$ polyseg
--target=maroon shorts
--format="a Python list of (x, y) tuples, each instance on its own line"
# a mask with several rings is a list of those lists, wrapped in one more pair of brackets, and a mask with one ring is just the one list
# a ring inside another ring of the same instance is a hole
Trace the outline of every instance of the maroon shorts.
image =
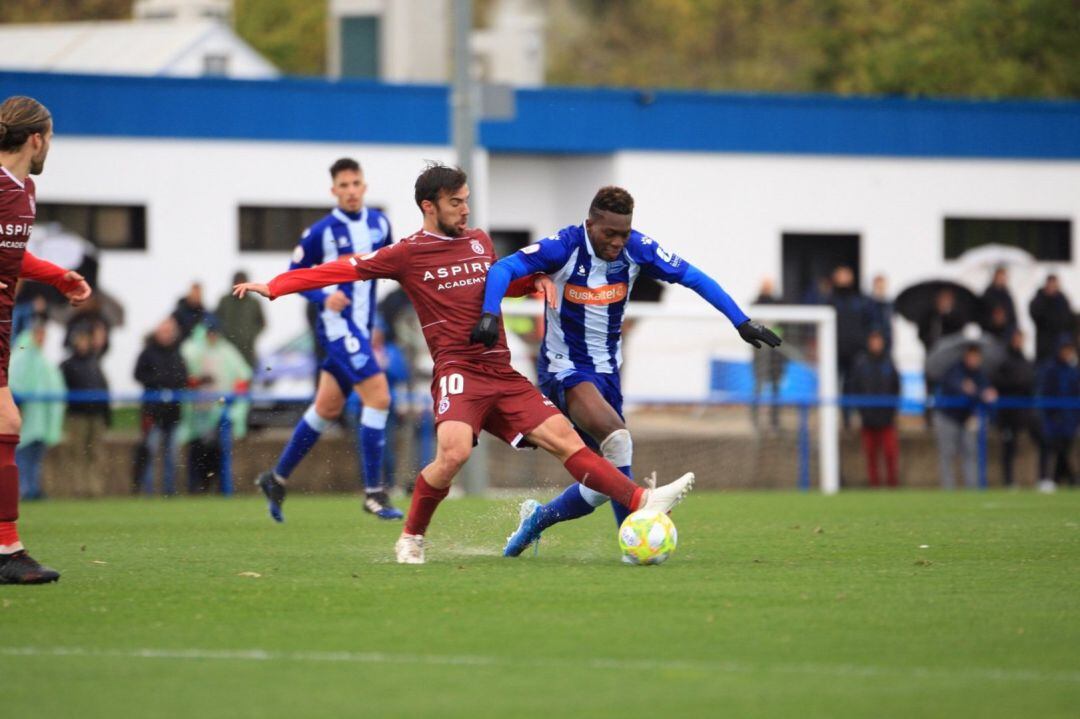
[(475, 438), (483, 429), (515, 447), (529, 445), (523, 439), (550, 417), (562, 415), (560, 411), (526, 378), (510, 367), (494, 367), (479, 365), (450, 365), (437, 370), (432, 383), (432, 392), (436, 425), (447, 420), (464, 422), (472, 428)]

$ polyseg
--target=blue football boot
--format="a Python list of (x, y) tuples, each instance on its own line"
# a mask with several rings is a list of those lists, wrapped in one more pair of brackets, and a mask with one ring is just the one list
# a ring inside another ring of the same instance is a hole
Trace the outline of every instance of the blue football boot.
[(402, 520), (405, 514), (391, 504), (388, 494), (384, 491), (379, 491), (367, 493), (363, 505), (364, 511), (373, 514), (380, 519), (389, 520)]
[(517, 557), (530, 545), (535, 542), (538, 551), (542, 530), (539, 526), (541, 504), (533, 499), (527, 499), (520, 505), (520, 523), (512, 535), (508, 537), (507, 542), (504, 548), (503, 557)]
[(259, 475), (256, 484), (267, 498), (269, 513), (273, 520), (280, 523), (284, 521), (282, 506), (285, 498), (286, 492), (285, 486), (276, 480), (272, 471), (266, 471)]

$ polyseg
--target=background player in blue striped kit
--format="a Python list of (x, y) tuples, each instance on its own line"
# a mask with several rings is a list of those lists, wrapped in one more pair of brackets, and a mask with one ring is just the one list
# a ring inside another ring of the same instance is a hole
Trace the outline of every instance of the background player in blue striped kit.
[[(502, 298), (511, 280), (539, 272), (548, 274), (556, 286), (556, 302), (548, 308), (538, 370), (540, 389), (570, 418), (585, 441), (632, 479), (632, 441), (623, 417), (620, 377), (623, 314), (634, 282), (641, 273), (662, 281), (681, 284), (694, 290), (728, 318), (745, 341), (759, 348), (762, 342), (776, 348), (781, 339), (757, 322), (753, 322), (715, 281), (683, 259), (662, 249), (654, 240), (631, 228), (634, 200), (625, 189), (608, 186), (600, 189), (590, 205), (588, 218), (582, 225), (570, 226), (499, 261), (489, 269), (482, 317), (472, 338), (487, 344), (491, 338), (490, 327), (496, 327)], [(521, 522), (504, 549), (505, 556), (517, 556), (553, 524), (589, 514), (609, 497), (576, 483), (546, 505), (528, 499), (521, 507)], [(619, 525), (629, 510), (612, 502)]]
[[(323, 432), (340, 417), (349, 394), (355, 389), (363, 406), (357, 438), (361, 456), (361, 472), (365, 491), (364, 510), (384, 519), (402, 519), (403, 513), (391, 505), (382, 482), (382, 467), (390, 400), (389, 386), (371, 348), (370, 338), (375, 316), (375, 280), (360, 280), (303, 292), (306, 299), (318, 307), (317, 340), (326, 351), (326, 359), (322, 363), (315, 400), (299, 422), (273, 470), (261, 474), (256, 482), (267, 497), (271, 516), (277, 521), (283, 521), (282, 506), (286, 481)], [(305, 231), (293, 254), (290, 270), (315, 266), (354, 254), (363, 255), (392, 244), (390, 223), (380, 211), (363, 205), (367, 187), (359, 163), (345, 157), (331, 165), (332, 189), (339, 206)]]

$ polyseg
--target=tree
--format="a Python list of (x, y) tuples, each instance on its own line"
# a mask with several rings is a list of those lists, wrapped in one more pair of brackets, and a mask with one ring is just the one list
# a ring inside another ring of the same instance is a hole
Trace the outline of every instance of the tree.
[(555, 84), (679, 87), (683, 88), (991, 97), (1079, 97), (1080, 87), (1080, 2), (1076, 0), (953, 0), (894, 2), (863, 0), (643, 0), (618, 4), (593, 0), (561, 0), (553, 3), (548, 37), (549, 81)]

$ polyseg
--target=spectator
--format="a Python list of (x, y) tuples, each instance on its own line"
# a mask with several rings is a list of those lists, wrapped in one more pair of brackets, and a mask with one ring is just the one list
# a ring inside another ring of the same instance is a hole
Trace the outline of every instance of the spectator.
[[(1051, 492), (1058, 482), (1067, 482), (1071, 487), (1076, 482), (1069, 463), (1069, 453), (1080, 422), (1080, 410), (1075, 405), (1070, 407), (1045, 407), (1040, 409), (1042, 446), (1040, 452), (1040, 489)], [(1043, 401), (1080, 403), (1080, 371), (1077, 367), (1077, 350), (1070, 335), (1062, 335), (1059, 339), (1056, 354), (1039, 364), (1036, 386), (1038, 397)]]
[(37, 322), (45, 322), (48, 318), (48, 302), (45, 295), (35, 292), (26, 291), (24, 288), (31, 286), (43, 287), (55, 291), (55, 288), (35, 282), (28, 281), (21, 284), (19, 294), (12, 311), (12, 337), (17, 338), (24, 331), (31, 328)]
[(980, 402), (994, 402), (997, 396), (982, 368), (982, 352), (978, 344), (971, 344), (965, 348), (962, 358), (946, 372), (940, 386), (937, 402), (935, 425), (937, 433), (942, 487), (950, 490), (956, 487), (954, 461), (960, 460), (966, 487), (973, 488), (977, 486), (976, 445), (975, 432), (970, 428), (972, 415)]
[[(986, 331), (991, 331), (993, 315), (996, 308), (1000, 308), (1004, 311), (1005, 317), (1004, 325), (1014, 328), (1017, 324), (1017, 318), (1014, 301), (1008, 287), (1008, 279), (1006, 267), (1000, 266), (995, 269), (993, 277), (980, 299), (980, 323)], [(999, 326), (1003, 323), (995, 323)], [(1008, 342), (1007, 336), (1004, 341)]]
[[(759, 427), (759, 399), (764, 385), (768, 385), (772, 402), (769, 408), (769, 418), (770, 428), (774, 431), (779, 431), (779, 405), (780, 387), (786, 364), (786, 359), (782, 351), (752, 352), (752, 366), (754, 379), (753, 400), (751, 404), (751, 419), (755, 429)], [(771, 278), (766, 277), (762, 280), (758, 296), (754, 299), (753, 304), (764, 305), (781, 303), (775, 291), (775, 285)], [(782, 334), (781, 328), (772, 326), (773, 331)]]
[[(1024, 335), (1019, 329), (1013, 329), (1008, 340), (1006, 357), (991, 379), (1002, 399), (1019, 403), (1033, 399), (1035, 384), (1035, 372), (1033, 363), (1026, 358), (1023, 352)], [(1030, 433), (1038, 440), (1032, 410), (1027, 407), (1006, 407), (998, 409), (996, 421), (1001, 433), (1003, 481), (1006, 487), (1014, 486), (1014, 467), (1016, 451), (1020, 436), (1026, 432)], [(1001, 310), (999, 305), (994, 312)]]
[[(136, 463), (136, 486), (146, 494), (153, 494), (156, 459), (160, 452), (162, 458), (163, 494), (169, 496), (176, 494), (175, 479), (179, 448), (177, 438), (181, 415), (180, 401), (145, 400), (142, 407), (140, 420), (142, 439), (137, 451), (139, 459)], [(170, 316), (160, 323), (151, 335), (147, 337), (145, 345), (137, 360), (134, 374), (136, 381), (143, 385), (146, 392), (176, 391), (186, 389), (188, 374), (179, 347), (179, 329), (174, 318)]]
[(16, 339), (10, 362), (10, 389), (17, 395), (60, 395), (56, 400), (23, 400), (19, 402), (22, 419), (19, 445), (16, 449), (15, 456), (20, 478), (20, 498), (30, 500), (44, 498), (40, 480), (42, 466), (46, 450), (59, 443), (62, 436), (64, 416), (64, 404), (62, 397), (66, 390), (62, 374), (45, 356), (43, 349), (47, 324), (42, 320), (37, 320)]
[(185, 296), (179, 299), (172, 316), (176, 320), (180, 334), (181, 343), (189, 337), (195, 327), (204, 321), (208, 314), (203, 304), (202, 293), (202, 285), (198, 282), (193, 282)]
[[(66, 427), (68, 436), (69, 461), (65, 463), (76, 484), (76, 495), (87, 497), (103, 496), (105, 489), (104, 463), (105, 459), (104, 437), (110, 422), (110, 408), (108, 402), (98, 398), (84, 398), (68, 402)], [(92, 330), (81, 330), (72, 336), (73, 354), (60, 365), (68, 392), (103, 393), (108, 392), (108, 385), (100, 365), (99, 355), (94, 351)]]
[[(215, 311), (223, 335), (240, 353), (249, 366), (254, 370), (257, 361), (255, 350), (256, 339), (265, 327), (265, 320), (261, 304), (255, 296), (249, 295), (242, 298), (235, 297), (230, 290), (222, 296)], [(232, 286), (249, 280), (245, 272), (239, 271), (233, 275)]]
[[(925, 355), (929, 356), (934, 344), (943, 337), (953, 334), (962, 330), (968, 319), (956, 308), (955, 295), (951, 289), (945, 288), (939, 291), (934, 299), (934, 306), (928, 314), (921, 318), (917, 325), (919, 341), (923, 344)], [(927, 398), (933, 396), (937, 390), (928, 378), (925, 381), (925, 390)], [(928, 405), (924, 413), (927, 427), (931, 428), (933, 415)]]
[(829, 304), (833, 289), (832, 282), (828, 276), (820, 276), (814, 282), (814, 284), (807, 288), (800, 299), (801, 304), (814, 305), (822, 305)]
[[(840, 387), (844, 387), (855, 360), (864, 349), (871, 322), (871, 311), (869, 299), (859, 291), (854, 282), (854, 274), (850, 267), (840, 266), (835, 269), (832, 279), (833, 290), (829, 302), (836, 310), (837, 358)], [(850, 421), (850, 409), (845, 407), (843, 413), (844, 428), (848, 428)]]
[(955, 295), (951, 289), (945, 288), (939, 291), (935, 298), (933, 310), (918, 322), (918, 337), (928, 355), (936, 342), (941, 338), (961, 331), (968, 320), (956, 307)]
[(246, 420), (249, 402), (239, 400), (228, 403), (221, 401), (226, 394), (247, 392), (252, 372), (237, 350), (221, 336), (219, 327), (211, 314), (206, 322), (196, 327), (181, 347), (181, 353), (189, 373), (188, 385), (203, 392), (215, 394), (217, 398), (188, 404), (184, 414), (182, 434), (184, 440), (189, 441), (188, 485), (190, 493), (202, 493), (208, 491), (214, 478), (220, 476), (221, 450), (221, 421), (227, 403), (233, 439), (240, 438), (246, 433)]
[(988, 320), (984, 324), (984, 329), (987, 334), (991, 336), (1004, 345), (1008, 345), (1015, 330), (1016, 326), (1009, 321), (1007, 309), (1002, 305), (995, 305), (990, 312)]
[(1064, 333), (1072, 331), (1073, 319), (1069, 301), (1061, 290), (1058, 277), (1051, 273), (1046, 279), (1044, 286), (1037, 291), (1029, 306), (1029, 312), (1036, 329), (1036, 364), (1040, 364), (1055, 355), (1059, 338)]
[(893, 303), (887, 293), (887, 280), (884, 274), (878, 274), (873, 278), (870, 301), (871, 327), (879, 330), (885, 343), (884, 353), (891, 355), (893, 339), (892, 321), (893, 317)]
[[(880, 487), (878, 455), (884, 455), (887, 485), (894, 488), (898, 486), (898, 460), (899, 450), (896, 420), (897, 410), (895, 404), (860, 407), (862, 445), (866, 461), (870, 487)], [(900, 393), (900, 379), (896, 368), (887, 351), (884, 334), (877, 328), (868, 334), (866, 354), (861, 355), (852, 370), (847, 391), (852, 394), (871, 397), (877, 400), (898, 398)]]
[(79, 334), (87, 334), (90, 338), (91, 351), (96, 355), (99, 360), (108, 352), (111, 326), (102, 305), (102, 299), (99, 293), (95, 292), (91, 298), (74, 310), (68, 320), (64, 344), (65, 348), (74, 352), (74, 337)]

